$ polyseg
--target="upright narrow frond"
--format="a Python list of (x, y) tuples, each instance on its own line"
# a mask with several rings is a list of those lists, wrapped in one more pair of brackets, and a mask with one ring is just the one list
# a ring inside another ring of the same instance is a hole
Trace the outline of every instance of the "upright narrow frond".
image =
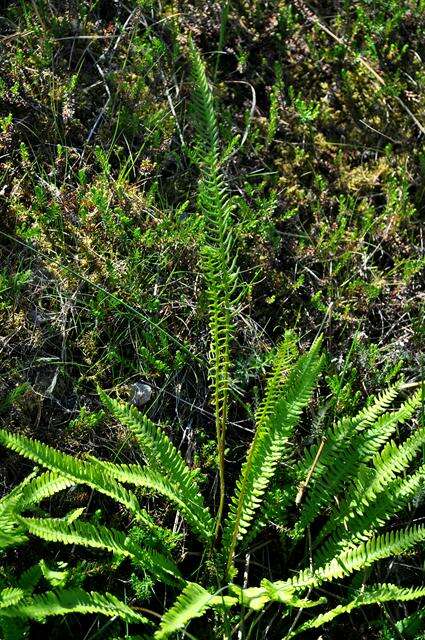
[(201, 267), (205, 279), (209, 308), (210, 349), (209, 356), (209, 378), (213, 396), (220, 482), (220, 496), (216, 527), (216, 535), (219, 529), (225, 500), (224, 460), (225, 439), (228, 411), (230, 376), (230, 345), (233, 332), (233, 322), (238, 273), (233, 246), (231, 212), (232, 208), (227, 193), (226, 186), (221, 173), (218, 138), (218, 130), (211, 89), (207, 79), (204, 62), (194, 44), (190, 41), (190, 54), (193, 88), (193, 98), (192, 103), (196, 133), (195, 153), (201, 176), (198, 191), (198, 200), (203, 219), (204, 236), (201, 242)]
[(235, 494), (231, 501), (230, 510), (225, 526), (223, 545), (228, 558), (228, 571), (230, 571), (237, 542), (245, 535), (263, 499), (266, 490), (278, 464), (283, 455), (285, 446), (292, 435), (304, 408), (308, 404), (322, 366), (322, 359), (319, 354), (321, 340), (316, 340), (307, 354), (303, 355), (292, 369), (284, 383), (280, 380), (286, 375), (289, 362), (286, 343), (279, 354), (275, 368), (271, 376), (265, 400), (260, 409), (257, 429), (245, 463), (238, 481)]

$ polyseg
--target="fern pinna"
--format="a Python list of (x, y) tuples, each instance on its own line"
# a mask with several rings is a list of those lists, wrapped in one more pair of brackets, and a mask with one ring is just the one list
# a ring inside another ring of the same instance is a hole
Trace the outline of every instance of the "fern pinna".
[[(401, 381), (368, 401), (367, 406), (354, 416), (342, 416), (315, 435), (315, 442), (305, 443), (305, 429), (298, 428), (325, 365), (320, 337), (299, 355), (296, 335), (287, 331), (277, 350), (263, 398), (255, 414), (254, 435), (233, 492), (226, 492), (224, 456), (230, 381), (230, 352), (237, 272), (233, 259), (230, 207), (224, 193), (219, 158), (217, 125), (203, 61), (192, 43), (190, 48), (198, 123), (198, 161), (201, 172), (200, 201), (205, 221), (201, 251), (209, 301), (211, 342), (210, 377), (215, 406), (220, 477), (220, 502), (216, 513), (212, 513), (201, 492), (197, 471), (191, 468), (162, 428), (137, 410), (98, 390), (100, 398), (109, 414), (127, 429), (140, 450), (140, 463), (124, 464), (88, 457), (80, 460), (23, 435), (0, 430), (0, 443), (35, 463), (37, 469), (0, 501), (0, 548), (4, 553), (37, 538), (51, 544), (62, 544), (112, 554), (117, 562), (125, 559), (175, 599), (166, 613), (133, 606), (112, 594), (87, 591), (66, 582), (66, 572), (48, 570), (42, 561), (9, 584), (0, 584), (0, 626), (6, 640), (26, 637), (28, 620), (42, 620), (51, 615), (95, 613), (123, 620), (148, 637), (160, 640), (170, 637), (209, 638), (249, 638), (272, 606), (276, 607), (273, 637), (289, 639), (322, 626), (361, 607), (382, 603), (414, 601), (425, 596), (424, 585), (401, 586), (388, 582), (392, 568), (387, 564), (384, 582), (376, 583), (371, 566), (412, 551), (425, 541), (425, 526), (420, 523), (389, 528), (389, 522), (424, 491), (425, 465), (418, 459), (425, 445), (425, 425), (421, 422), (422, 388), (408, 396)], [(136, 540), (124, 530), (100, 524), (81, 507), (57, 518), (41, 508), (54, 496), (83, 484), (124, 508), (143, 535)], [(173, 552), (159, 543), (170, 532), (156, 521), (145, 492), (163, 497), (180, 515), (190, 530), (186, 544), (196, 539), (188, 580)], [(246, 557), (256, 558), (257, 536), (267, 526), (279, 549), (273, 566), (261, 577), (261, 561), (250, 574)], [(411, 608), (399, 628), (416, 628), (425, 620), (418, 610)], [(49, 584), (49, 591), (37, 592), (41, 574)], [(230, 507), (224, 511), (226, 496)]]

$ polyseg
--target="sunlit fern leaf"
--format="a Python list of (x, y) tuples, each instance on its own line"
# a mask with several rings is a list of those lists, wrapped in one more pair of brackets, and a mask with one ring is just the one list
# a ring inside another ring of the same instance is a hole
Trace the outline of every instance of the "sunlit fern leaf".
[(425, 587), (411, 588), (403, 588), (396, 585), (383, 583), (367, 587), (362, 590), (348, 603), (339, 605), (323, 614), (318, 615), (313, 619), (306, 622), (294, 630), (293, 632), (286, 636), (285, 640), (292, 638), (309, 629), (315, 629), (331, 621), (342, 614), (349, 613), (355, 609), (361, 607), (378, 603), (382, 603), (391, 601), (404, 602), (425, 597)]
[(4, 548), (21, 544), (27, 540), (21, 525), (18, 524), (15, 516), (35, 504), (38, 505), (40, 501), (55, 494), (73, 485), (72, 481), (61, 476), (54, 472), (48, 472), (39, 476), (32, 473), (0, 500), (0, 548)]
[(77, 613), (81, 614), (90, 613), (96, 613), (111, 617), (118, 617), (128, 622), (148, 623), (147, 619), (114, 596), (108, 593), (85, 592), (81, 589), (74, 589), (68, 590), (65, 589), (34, 595), (23, 600), (12, 606), (2, 609), (0, 613), (1, 617), (10, 618), (31, 619), (42, 621), (49, 616)]
[(47, 541), (73, 545), (80, 545), (87, 548), (94, 548), (106, 550), (122, 557), (127, 557), (153, 575), (164, 582), (174, 585), (181, 580), (181, 575), (173, 561), (162, 554), (152, 549), (142, 548), (120, 531), (97, 524), (93, 525), (87, 522), (77, 521), (70, 523), (58, 518), (25, 518), (21, 517), (20, 520), (29, 533)]
[[(320, 443), (311, 447), (297, 467), (296, 472), (300, 478), (304, 478), (312, 471), (305, 493), (300, 515), (293, 533), (295, 538), (302, 536), (307, 526), (329, 506), (334, 507), (337, 494), (345, 490), (347, 482), (355, 480), (359, 469), (372, 459), (393, 434), (398, 425), (405, 423), (413, 414), (421, 402), (418, 394), (404, 403), (398, 410), (389, 413), (385, 413), (399, 392), (399, 383), (385, 391), (368, 407), (355, 416), (341, 419), (336, 425), (331, 427), (323, 434), (322, 447), (319, 452)], [(331, 530), (336, 518), (328, 518), (327, 530)], [(340, 511), (337, 506), (334, 511)]]
[(176, 484), (170, 479), (154, 469), (147, 468), (143, 468), (138, 465), (114, 464), (109, 462), (99, 461), (91, 459), (92, 463), (101, 465), (109, 473), (116, 479), (121, 482), (147, 488), (165, 497), (175, 505), (201, 539), (205, 541), (209, 540), (213, 531), (213, 521), (207, 509), (196, 498), (193, 491), (186, 490), (186, 487)]
[(18, 603), (24, 597), (25, 593), (22, 589), (9, 587), (4, 589), (0, 593), (0, 609), (7, 607), (12, 606)]
[(340, 527), (333, 532), (332, 536), (319, 546), (314, 554), (315, 563), (322, 564), (344, 549), (351, 543), (358, 543), (371, 537), (393, 516), (401, 511), (420, 491), (425, 485), (425, 465), (422, 465), (414, 474), (392, 481), (384, 492), (377, 494), (376, 498), (364, 511), (362, 515), (352, 513), (343, 520)]
[(38, 505), (41, 501), (75, 485), (74, 481), (59, 474), (53, 471), (48, 471), (33, 479), (22, 489), (21, 495), (18, 506), (20, 511), (34, 505)]
[(213, 522), (201, 496), (194, 472), (188, 466), (176, 448), (164, 432), (146, 416), (142, 414), (134, 407), (118, 402), (99, 390), (100, 397), (105, 405), (115, 418), (130, 430), (140, 445), (149, 467), (153, 470), (159, 472), (170, 482), (174, 485), (176, 498), (190, 503), (190, 508), (196, 515), (196, 520), (202, 524), (202, 532), (205, 537), (211, 537), (213, 530)]
[(188, 583), (171, 608), (164, 614), (159, 628), (155, 633), (155, 640), (164, 640), (185, 627), (193, 619), (202, 616), (211, 607), (213, 595), (201, 586), (195, 583)]
[[(20, 498), (20, 494), (16, 489), (12, 491), (0, 501), (0, 549), (3, 550), (9, 547), (17, 546), (27, 541), (27, 537), (25, 534), (24, 528), (17, 522), (16, 515)], [(18, 486), (21, 490), (21, 485)]]
[[(287, 443), (291, 437), (305, 407), (308, 403), (316, 384), (323, 362), (319, 352), (321, 341), (316, 339), (308, 353), (302, 356), (286, 375), (293, 354), (288, 349), (288, 345), (292, 344), (291, 336), (283, 344), (279, 352), (275, 367), (270, 378), (265, 400), (260, 408), (258, 424), (254, 438), (241, 472), (225, 526), (223, 538), (223, 546), (228, 558), (228, 570), (230, 570), (237, 541), (242, 539), (254, 519), (255, 513), (261, 505), (265, 493), (278, 463), (283, 457)], [(282, 377), (284, 382), (279, 382)]]
[(87, 462), (61, 452), (36, 440), (17, 434), (12, 434), (0, 428), (0, 443), (23, 456), (77, 484), (85, 484), (114, 499), (128, 508), (134, 516), (149, 526), (153, 524), (152, 520), (140, 506), (135, 495), (116, 482), (112, 476)]
[(336, 579), (340, 579), (368, 567), (382, 559), (401, 555), (425, 540), (425, 526), (415, 525), (405, 529), (387, 532), (381, 535), (377, 535), (359, 544), (351, 544), (325, 564), (314, 569), (305, 569), (287, 581), (281, 582), (281, 587), (285, 589), (292, 587), (301, 588), (318, 586), (324, 582), (330, 582)]
[[(321, 558), (334, 553), (336, 542), (341, 549), (349, 538), (354, 542), (357, 535), (365, 537), (368, 530), (370, 535), (393, 515), (401, 510), (414, 495), (418, 493), (425, 480), (425, 468), (424, 464), (416, 472), (405, 477), (400, 477), (418, 453), (425, 442), (425, 429), (421, 426), (403, 443), (398, 445), (393, 442), (387, 443), (382, 451), (376, 454), (369, 465), (361, 462), (355, 471), (348, 476), (349, 483), (346, 483), (344, 492), (321, 531), (315, 535), (314, 546), (318, 546), (331, 533), (331, 538), (319, 552)], [(394, 424), (404, 424), (421, 404), (421, 394), (417, 393), (402, 404), (400, 409), (392, 413)], [(378, 428), (382, 423), (383, 415), (377, 422)]]

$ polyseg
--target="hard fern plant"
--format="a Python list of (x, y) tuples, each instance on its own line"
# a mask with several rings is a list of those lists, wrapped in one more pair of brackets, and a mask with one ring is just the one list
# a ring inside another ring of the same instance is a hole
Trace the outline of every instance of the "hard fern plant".
[[(78, 459), (25, 436), (0, 430), (0, 444), (35, 462), (36, 471), (0, 501), (0, 547), (6, 552), (36, 537), (42, 541), (104, 551), (129, 562), (163, 586), (175, 601), (165, 612), (136, 607), (108, 593), (90, 592), (58, 585), (43, 593), (34, 593), (34, 585), (15, 584), (0, 591), (0, 624), (7, 639), (25, 621), (72, 613), (95, 613), (122, 619), (146, 636), (159, 640), (171, 637), (205, 638), (252, 638), (275, 607), (272, 638), (289, 639), (326, 624), (358, 608), (390, 602), (405, 602), (425, 597), (425, 586), (374, 582), (372, 566), (412, 551), (425, 540), (425, 525), (390, 527), (390, 520), (413, 502), (424, 488), (425, 464), (419, 458), (425, 444), (425, 428), (418, 415), (423, 402), (421, 389), (408, 396), (401, 381), (369, 400), (364, 410), (328, 425), (313, 444), (303, 447), (300, 426), (302, 416), (314, 393), (324, 364), (320, 337), (300, 356), (295, 335), (289, 330), (278, 347), (263, 398), (256, 411), (254, 436), (232, 492), (227, 490), (224, 448), (228, 421), (232, 332), (237, 305), (238, 272), (233, 257), (231, 210), (222, 174), (217, 123), (204, 64), (194, 46), (190, 46), (198, 139), (195, 156), (201, 174), (199, 200), (205, 224), (200, 256), (208, 294), (211, 344), (209, 370), (216, 425), (220, 498), (216, 513), (212, 513), (201, 493), (197, 470), (191, 469), (165, 432), (146, 415), (99, 390), (99, 396), (112, 417), (127, 428), (141, 450), (141, 464), (120, 464), (94, 458)], [(82, 484), (123, 506), (142, 533), (137, 542), (125, 531), (94, 522), (79, 508), (61, 517), (53, 517), (42, 509), (47, 499)], [(170, 503), (187, 524), (198, 560), (185, 578), (176, 558), (158, 543), (165, 532), (141, 501), (146, 492), (157, 494)], [(263, 571), (260, 560), (250, 572), (248, 558), (256, 558), (259, 534), (266, 528), (276, 531), (273, 568)]]

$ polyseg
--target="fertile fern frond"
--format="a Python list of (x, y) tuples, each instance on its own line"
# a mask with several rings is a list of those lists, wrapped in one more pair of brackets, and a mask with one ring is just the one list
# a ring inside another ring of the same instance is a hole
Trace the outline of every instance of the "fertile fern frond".
[(256, 433), (236, 487), (236, 492), (232, 499), (223, 537), (223, 546), (228, 558), (228, 571), (230, 571), (237, 542), (244, 536), (253, 520), (255, 513), (260, 506), (267, 488), (278, 464), (283, 455), (285, 446), (292, 435), (304, 408), (308, 404), (322, 366), (322, 359), (319, 353), (321, 341), (316, 339), (308, 353), (302, 356), (290, 372), (286, 380), (287, 371), (292, 355), (291, 350), (288, 354), (288, 342), (284, 342), (269, 382), (265, 400), (260, 409)]
[(103, 549), (123, 557), (129, 557), (134, 562), (162, 581), (171, 584), (175, 584), (181, 580), (181, 574), (173, 562), (162, 554), (152, 549), (143, 549), (138, 545), (130, 540), (123, 532), (97, 524), (93, 525), (87, 522), (77, 521), (68, 524), (64, 519), (54, 518), (25, 518), (21, 517), (20, 520), (29, 533), (47, 541), (81, 545), (85, 547)]
[(193, 97), (192, 101), (197, 140), (197, 161), (201, 176), (198, 191), (198, 201), (202, 213), (204, 234), (201, 246), (201, 265), (206, 284), (209, 312), (210, 347), (209, 360), (209, 376), (213, 397), (212, 403), (214, 407), (220, 483), (220, 502), (218, 510), (216, 531), (218, 531), (224, 505), (224, 456), (230, 380), (230, 345), (233, 332), (233, 322), (238, 273), (233, 245), (231, 213), (232, 208), (221, 172), (217, 122), (213, 102), (212, 92), (207, 79), (204, 62), (191, 40), (190, 45), (190, 56), (193, 86)]
[(83, 614), (92, 613), (98, 613), (110, 617), (119, 617), (128, 622), (148, 623), (145, 617), (139, 614), (130, 607), (111, 594), (107, 593), (87, 592), (81, 589), (68, 590), (64, 589), (35, 595), (24, 599), (15, 604), (0, 610), (0, 618), (8, 618), (31, 619), (42, 621), (49, 616), (77, 613)]
[(0, 443), (40, 465), (77, 484), (85, 484), (114, 499), (128, 508), (136, 518), (151, 526), (153, 521), (141, 508), (135, 495), (116, 482), (113, 477), (88, 462), (76, 459), (36, 440), (20, 435), (10, 433), (0, 428)]
[(174, 486), (180, 500), (190, 500), (190, 509), (195, 515), (197, 520), (202, 526), (203, 534), (210, 538), (213, 532), (213, 522), (208, 510), (205, 506), (196, 481), (195, 474), (188, 466), (178, 451), (164, 432), (146, 416), (142, 414), (134, 407), (123, 404), (111, 398), (99, 389), (100, 397), (107, 408), (117, 420), (131, 431), (140, 445), (147, 462), (150, 468), (162, 474)]
[(213, 531), (213, 521), (207, 509), (200, 504), (199, 501), (193, 500), (193, 491), (186, 491), (186, 487), (176, 485), (166, 477), (154, 469), (143, 468), (138, 465), (115, 464), (108, 462), (100, 461), (92, 459), (92, 464), (98, 464), (120, 482), (148, 488), (161, 495), (169, 499), (179, 510), (194, 530), (202, 540), (207, 541), (210, 539)]
[[(393, 434), (398, 425), (404, 424), (413, 414), (422, 401), (419, 393), (410, 398), (396, 411), (385, 413), (400, 390), (398, 383), (380, 395), (371, 406), (363, 410), (353, 418), (344, 418), (326, 431), (322, 439), (322, 443), (311, 447), (298, 466), (297, 472), (300, 478), (309, 475), (309, 481), (303, 506), (293, 534), (295, 538), (299, 538), (307, 527), (326, 507), (335, 505), (335, 498), (341, 490), (346, 490), (348, 481), (354, 481), (360, 468), (364, 468)], [(336, 518), (330, 517), (328, 523), (329, 528), (336, 522)], [(334, 511), (340, 511), (338, 507)]]
[(193, 93), (191, 99), (191, 105), (197, 131), (197, 145), (202, 149), (203, 155), (212, 151), (219, 153), (219, 137), (217, 121), (214, 105), (213, 95), (207, 78), (205, 65), (197, 49), (192, 40), (189, 41), (189, 49), (192, 81), (193, 83)]
[(384, 583), (367, 587), (362, 590), (348, 603), (339, 605), (325, 613), (319, 615), (296, 628), (293, 632), (286, 636), (285, 640), (292, 638), (309, 629), (318, 628), (324, 624), (345, 613), (349, 613), (355, 609), (363, 606), (392, 601), (403, 602), (417, 599), (425, 597), (425, 587), (411, 588), (401, 588), (396, 585)]

